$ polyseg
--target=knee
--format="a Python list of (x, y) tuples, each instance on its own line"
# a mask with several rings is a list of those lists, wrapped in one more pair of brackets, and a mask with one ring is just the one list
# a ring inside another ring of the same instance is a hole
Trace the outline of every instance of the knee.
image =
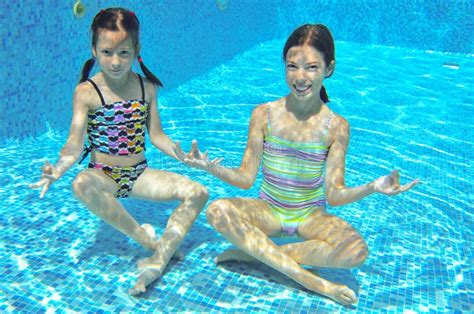
[(352, 267), (358, 267), (364, 264), (367, 258), (368, 258), (369, 252), (368, 248), (366, 244), (363, 240), (361, 240), (362, 242), (359, 248), (354, 255), (352, 259)]
[(202, 209), (209, 198), (209, 194), (208, 191), (205, 186), (202, 185), (196, 182), (193, 182), (189, 187), (185, 193), (186, 194), (185, 198), (193, 202), (198, 204), (199, 209), (202, 210)]
[(202, 210), (207, 202), (209, 198), (209, 193), (204, 185), (200, 184), (196, 182), (191, 186), (191, 190), (189, 193), (188, 197), (193, 201), (197, 203), (198, 203), (199, 210)]
[(72, 183), (72, 190), (75, 197), (79, 199), (83, 199), (86, 195), (89, 195), (92, 190), (94, 186), (93, 182), (93, 178), (91, 174), (84, 172), (78, 174)]
[(230, 221), (231, 211), (231, 207), (227, 200), (221, 199), (213, 202), (209, 205), (206, 211), (206, 216), (208, 223), (219, 231), (226, 228)]

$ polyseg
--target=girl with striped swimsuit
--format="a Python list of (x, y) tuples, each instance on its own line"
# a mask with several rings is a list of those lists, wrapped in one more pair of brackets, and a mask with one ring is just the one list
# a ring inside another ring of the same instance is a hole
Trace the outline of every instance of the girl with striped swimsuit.
[[(335, 65), (334, 44), (332, 36), (326, 26), (319, 25), (304, 25), (295, 30), (286, 42), (283, 52), (286, 68), (286, 80), (291, 92), (286, 97), (255, 107), (250, 121), (247, 147), (240, 167), (236, 169), (226, 168), (220, 165), (221, 158), (209, 161), (207, 154), (201, 154), (195, 141), (192, 150), (182, 159), (189, 165), (206, 170), (229, 184), (246, 189), (253, 185), (261, 162), (263, 174), (263, 181), (258, 199), (240, 198), (229, 198), (216, 200), (209, 205), (206, 215), (210, 225), (241, 250), (227, 250), (217, 257), (216, 262), (232, 261), (260, 261), (288, 276), (308, 289), (331, 298), (345, 305), (357, 302), (356, 293), (347, 286), (330, 282), (301, 267), (300, 264), (322, 267), (350, 269), (362, 265), (369, 254), (366, 243), (354, 228), (342, 219), (328, 213), (325, 207), (326, 201), (332, 206), (338, 206), (357, 201), (373, 193), (393, 195), (409, 190), (419, 180), (400, 186), (398, 171), (358, 187), (347, 187), (344, 180), (345, 172), (345, 158), (349, 141), (349, 125), (347, 120), (333, 112), (328, 106), (329, 100), (322, 81), (333, 73)], [(295, 234), (305, 241), (278, 246), (268, 237), (283, 234)], [(326, 166), (326, 176), (322, 175)]]

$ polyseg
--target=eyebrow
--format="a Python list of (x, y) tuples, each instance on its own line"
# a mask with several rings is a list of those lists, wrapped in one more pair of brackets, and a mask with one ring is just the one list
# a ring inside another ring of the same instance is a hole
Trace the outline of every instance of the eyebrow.
[(99, 49), (106, 49), (111, 50), (115, 49), (120, 50), (129, 50), (133, 48), (127, 46), (125, 47), (112, 48), (108, 46), (99, 46)]
[[(317, 65), (321, 64), (317, 61), (311, 61), (305, 64), (309, 65)], [(291, 61), (293, 60), (289, 60), (288, 59), (287, 64), (296, 64), (299, 62)]]

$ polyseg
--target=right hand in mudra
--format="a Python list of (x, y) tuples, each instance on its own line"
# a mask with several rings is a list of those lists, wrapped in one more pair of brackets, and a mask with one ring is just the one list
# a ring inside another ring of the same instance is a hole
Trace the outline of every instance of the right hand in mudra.
[(189, 166), (200, 169), (208, 171), (213, 167), (219, 165), (223, 158), (216, 158), (211, 161), (209, 159), (207, 150), (205, 153), (200, 152), (197, 141), (193, 139), (192, 143), (192, 147), (189, 153), (185, 154), (182, 150), (178, 141), (176, 144), (174, 150), (179, 159)]
[(42, 168), (41, 167), (42, 171), (41, 179), (35, 183), (30, 184), (29, 187), (33, 189), (39, 188), (43, 188), (42, 189), (40, 193), (40, 198), (43, 198), (45, 194), (48, 190), (51, 184), (55, 182), (59, 177), (59, 175), (57, 169), (47, 161), (46, 161)]

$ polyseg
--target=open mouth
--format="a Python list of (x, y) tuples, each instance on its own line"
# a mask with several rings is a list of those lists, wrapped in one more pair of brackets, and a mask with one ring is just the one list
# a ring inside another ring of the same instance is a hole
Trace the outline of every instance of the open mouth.
[(312, 85), (302, 86), (298, 86), (294, 85), (295, 90), (296, 90), (299, 95), (303, 95), (309, 93), (309, 92), (311, 89)]

